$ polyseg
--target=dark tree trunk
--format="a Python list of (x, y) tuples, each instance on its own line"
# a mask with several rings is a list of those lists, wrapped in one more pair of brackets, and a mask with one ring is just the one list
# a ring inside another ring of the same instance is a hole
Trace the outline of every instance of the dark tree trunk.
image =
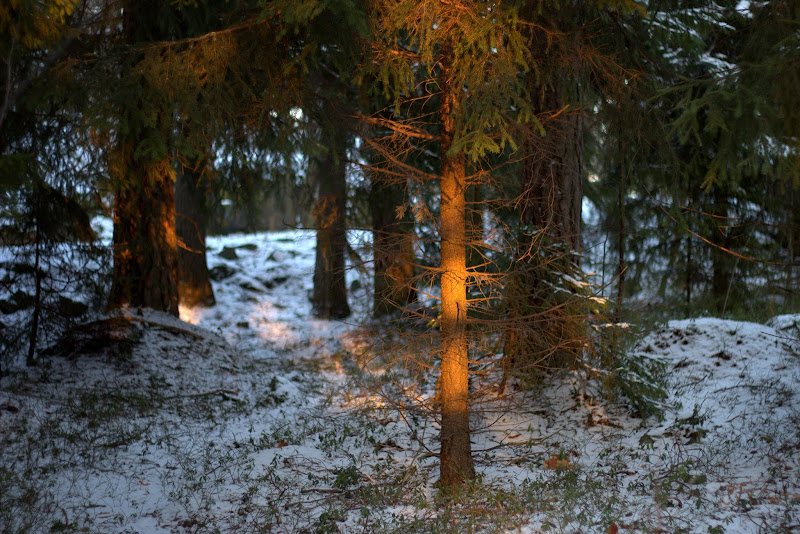
[(372, 182), (370, 196), (370, 207), (373, 223), (374, 293), (373, 316), (377, 318), (383, 316), (403, 307), (407, 304), (416, 300), (416, 292), (413, 287), (414, 273), (413, 222), (408, 209), (398, 219), (397, 208), (405, 203), (405, 192), (403, 186), (398, 184), (381, 184)]
[(618, 239), (618, 276), (616, 320), (620, 322), (624, 296), (626, 267), (625, 257), (626, 251), (626, 240), (627, 232), (626, 223), (625, 200), (627, 192), (626, 187), (626, 172), (622, 142), (622, 136), (619, 134), (618, 141), (619, 172), (618, 193), (618, 214), (619, 218)]
[[(574, 358), (583, 348), (582, 317), (573, 314), (567, 301), (561, 306), (554, 306), (552, 284), (562, 282), (552, 274), (557, 271), (566, 273), (579, 264), (581, 245), (582, 166), (583, 150), (583, 115), (575, 106), (579, 100), (577, 83), (573, 81), (574, 89), (570, 92), (558, 84), (553, 88), (533, 88), (535, 109), (546, 131), (545, 137), (532, 131), (523, 146), (521, 208), (521, 223), (538, 228), (548, 239), (543, 240), (526, 234), (520, 236), (513, 282), (507, 294), (509, 327), (504, 348), (504, 375), (501, 390), (510, 372), (531, 376), (541, 367), (562, 365)], [(567, 92), (572, 100), (565, 100)]]
[(440, 476), (439, 485), (444, 488), (458, 487), (475, 475), (470, 442), (468, 372), (468, 342), (466, 332), (467, 302), (466, 289), (467, 276), (466, 259), (466, 182), (465, 159), (463, 154), (450, 154), (455, 132), (455, 117), (458, 112), (461, 87), (451, 87), (446, 62), (440, 75), (440, 85), (442, 89), (441, 120), (441, 229), (441, 371), (439, 379), (439, 400), (441, 407), (441, 431)]
[(787, 221), (788, 225), (786, 233), (786, 252), (787, 256), (786, 275), (785, 283), (790, 296), (797, 296), (800, 286), (797, 281), (796, 270), (797, 259), (800, 254), (800, 206), (797, 201), (798, 195), (795, 188), (791, 188), (788, 195), (788, 203), (789, 209)]
[(525, 146), (522, 182), (523, 190), (522, 221), (527, 224), (535, 224), (541, 227), (554, 242), (568, 245), (570, 250), (577, 252), (581, 251), (581, 223), (583, 144), (583, 115), (577, 110), (564, 111), (565, 104), (559, 86), (551, 90), (535, 91), (535, 105), (543, 119), (546, 136), (528, 140)]
[(483, 219), (483, 208), (480, 187), (476, 184), (468, 187), (466, 192), (467, 204), (467, 233), (468, 239), (467, 266), (471, 269), (479, 268), (485, 261), (481, 248), (481, 244), (484, 238)]
[(713, 193), (713, 204), (710, 211), (712, 218), (712, 232), (711, 240), (714, 245), (712, 249), (712, 295), (718, 311), (724, 312), (727, 306), (732, 280), (732, 270), (733, 256), (725, 250), (730, 250), (730, 241), (728, 229), (728, 205), (729, 201), (726, 193), (721, 187), (716, 186)]
[(686, 274), (685, 278), (686, 292), (686, 304), (690, 305), (692, 301), (692, 288), (694, 272), (693, 270), (692, 245), (692, 236), (690, 235), (686, 237)]
[(315, 316), (324, 319), (340, 319), (349, 316), (351, 312), (347, 300), (345, 272), (345, 255), (347, 246), (345, 221), (346, 199), (346, 134), (332, 135), (328, 143), (328, 151), (318, 159), (312, 158), (311, 166), (317, 182), (318, 194), (314, 215), (316, 230), (316, 258), (314, 276), (314, 285), (312, 302)]
[(205, 167), (205, 158), (199, 158), (193, 167), (181, 167), (178, 171), (175, 187), (176, 219), (176, 232), (179, 245), (178, 268), (178, 286), (180, 303), (186, 306), (211, 306), (216, 303), (210, 280), (206, 252), (206, 244), (208, 213), (207, 204), (208, 184), (204, 175)]
[[(113, 267), (110, 306), (148, 307), (178, 315), (178, 258), (175, 228), (174, 173), (168, 151), (154, 148), (164, 144), (163, 139), (171, 133), (170, 115), (161, 109), (162, 105), (154, 96), (155, 91), (144, 78), (132, 75), (120, 81), (131, 97), (121, 108), (120, 121), (126, 125), (125, 131), (120, 131), (116, 149), (110, 155), (110, 172), (115, 196), (114, 209)], [(123, 3), (123, 31), (127, 44), (134, 45), (143, 40), (157, 40), (165, 37), (154, 33), (148, 17), (153, 17), (160, 4), (154, 1), (128, 0)]]
[[(33, 366), (35, 362), (36, 347), (38, 339), (39, 324), (42, 305), (42, 271), (40, 267), (41, 243), (41, 235), (39, 227), (39, 216), (42, 212), (41, 208), (36, 210), (37, 215), (34, 246), (34, 251), (35, 257), (34, 262), (35, 292), (33, 313), (30, 331), (28, 352), (26, 362), (26, 366)], [(34, 201), (39, 203), (38, 199)]]

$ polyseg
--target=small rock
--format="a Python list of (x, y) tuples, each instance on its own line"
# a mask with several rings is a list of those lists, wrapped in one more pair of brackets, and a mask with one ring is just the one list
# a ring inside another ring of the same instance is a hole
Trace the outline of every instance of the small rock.
[(229, 247), (224, 247), (222, 251), (218, 254), (221, 258), (229, 260), (233, 260), (238, 259), (238, 256), (235, 248)]
[(353, 292), (360, 290), (363, 287), (359, 279), (356, 279), (351, 282), (350, 287), (350, 291)]
[(8, 404), (5, 404), (1, 407), (2, 409), (11, 413), (17, 413), (20, 411), (19, 407), (6, 403)]
[(236, 247), (234, 248), (238, 249), (242, 249), (252, 251), (254, 251), (258, 249), (257, 245), (250, 243), (246, 243), (248, 244), (243, 244)]
[(285, 251), (279, 250), (275, 250), (268, 256), (267, 260), (276, 262), (280, 263), (286, 260), (290, 257)]
[(265, 288), (270, 290), (275, 288), (277, 286), (282, 284), (288, 280), (288, 276), (280, 276), (270, 279), (258, 279), (263, 284)]
[(236, 270), (226, 265), (222, 264), (214, 267), (209, 270), (209, 275), (211, 279), (218, 282), (222, 280), (226, 279), (236, 274)]
[(0, 312), (7, 315), (30, 308), (34, 305), (35, 299), (34, 297), (22, 291), (17, 291), (11, 296), (11, 300), (0, 300)]
[(249, 291), (256, 292), (260, 293), (263, 292), (263, 289), (258, 287), (251, 282), (246, 280), (239, 282), (239, 286), (243, 289)]
[(7, 315), (13, 313), (17, 310), (16, 306), (11, 302), (7, 300), (0, 299), (0, 312)]
[(66, 297), (60, 296), (58, 298), (58, 311), (63, 317), (72, 318), (77, 318), (86, 314), (89, 308), (88, 305), (81, 302), (72, 300)]

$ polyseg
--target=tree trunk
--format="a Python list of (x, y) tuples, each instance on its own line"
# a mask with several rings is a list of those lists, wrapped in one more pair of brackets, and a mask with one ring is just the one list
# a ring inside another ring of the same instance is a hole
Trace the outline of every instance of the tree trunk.
[(178, 316), (178, 256), (175, 226), (174, 186), (169, 158), (160, 162), (142, 161), (147, 158), (132, 159), (133, 143), (126, 141), (117, 153), (114, 179), (115, 187), (112, 289), (110, 299), (110, 306), (148, 307)]
[(209, 275), (206, 252), (207, 223), (208, 219), (207, 198), (208, 186), (204, 174), (206, 163), (205, 158), (198, 158), (192, 167), (181, 167), (178, 172), (175, 187), (176, 219), (176, 231), (179, 244), (178, 267), (178, 287), (180, 303), (186, 306), (211, 306), (216, 303)]
[(310, 168), (317, 182), (318, 194), (314, 214), (316, 230), (316, 256), (312, 302), (315, 316), (324, 319), (340, 319), (349, 316), (351, 312), (347, 300), (345, 272), (345, 254), (347, 244), (345, 222), (346, 196), (346, 134), (337, 132), (329, 137), (327, 151), (320, 159), (310, 158)]
[(694, 274), (693, 268), (692, 249), (692, 236), (688, 235), (686, 238), (686, 274), (685, 278), (686, 292), (686, 304), (690, 305), (692, 301), (692, 286)]
[(713, 193), (713, 204), (710, 211), (712, 218), (712, 232), (711, 241), (715, 245), (711, 251), (712, 257), (712, 295), (718, 311), (725, 313), (732, 280), (732, 255), (724, 250), (730, 248), (730, 241), (728, 233), (728, 198), (725, 191), (717, 184)]
[(626, 222), (625, 202), (626, 194), (626, 172), (622, 142), (622, 136), (618, 134), (619, 179), (618, 186), (618, 214), (619, 218), (618, 239), (618, 273), (616, 317), (617, 322), (621, 321), (622, 306), (624, 297), (626, 267), (625, 256), (626, 252), (625, 249), (627, 233)]
[(577, 85), (573, 101), (565, 101), (561, 87), (557, 83), (555, 88), (533, 90), (535, 107), (546, 131), (546, 137), (533, 131), (523, 145), (524, 157), (522, 163), (521, 222), (529, 227), (534, 226), (547, 236), (547, 240), (536, 239), (525, 233), (520, 236), (513, 282), (506, 297), (509, 309), (509, 325), (504, 348), (504, 372), (521, 372), (530, 376), (543, 366), (559, 366), (574, 359), (583, 348), (582, 319), (566, 301), (557, 307), (552, 300), (553, 284), (563, 283), (555, 273), (566, 273), (578, 266), (581, 243), (582, 165), (583, 143), (583, 118), (580, 112), (565, 106), (577, 103)]
[(407, 210), (398, 219), (397, 208), (405, 203), (405, 192), (402, 185), (394, 184), (381, 185), (372, 180), (370, 196), (370, 209), (372, 213), (373, 225), (374, 293), (373, 316), (377, 318), (390, 313), (416, 300), (416, 293), (413, 287), (414, 273), (413, 222)]
[[(40, 266), (41, 242), (40, 223), (39, 218), (42, 212), (41, 208), (37, 206), (36, 213), (36, 223), (34, 246), (34, 252), (35, 256), (34, 263), (35, 289), (34, 306), (31, 326), (30, 329), (28, 353), (26, 359), (26, 366), (33, 366), (35, 363), (35, 358), (38, 335), (40, 317), (42, 305), (42, 271)], [(38, 198), (33, 201), (39, 203)]]
[(560, 88), (556, 86), (553, 90), (535, 91), (534, 103), (542, 118), (547, 135), (527, 142), (522, 177), (523, 195), (522, 222), (539, 225), (549, 235), (553, 242), (567, 244), (572, 252), (581, 252), (582, 161), (583, 157), (583, 116), (578, 110), (563, 111), (565, 105)]
[(442, 93), (441, 116), (441, 229), (441, 366), (439, 400), (441, 407), (441, 444), (439, 485), (444, 488), (459, 486), (475, 475), (471, 451), (469, 420), (468, 362), (468, 342), (465, 329), (467, 310), (466, 285), (467, 275), (466, 262), (465, 159), (463, 154), (450, 154), (455, 132), (455, 116), (458, 110), (461, 87), (450, 87), (449, 70), (444, 65), (440, 78)]
[(788, 228), (786, 232), (786, 249), (787, 257), (785, 285), (790, 292), (788, 297), (791, 299), (793, 295), (792, 291), (797, 291), (800, 287), (796, 288), (793, 286), (797, 285), (795, 272), (796, 260), (800, 251), (800, 206), (797, 205), (797, 192), (793, 186), (789, 185), (790, 189), (788, 197), (789, 213), (787, 224)]
[(481, 247), (484, 237), (482, 200), (480, 188), (478, 184), (474, 184), (467, 188), (467, 233), (468, 237), (467, 266), (471, 269), (477, 268), (485, 262), (482, 252)]
[[(120, 130), (116, 148), (110, 155), (110, 171), (114, 195), (114, 223), (112, 287), (109, 302), (110, 306), (148, 307), (178, 316), (178, 258), (175, 228), (174, 175), (171, 159), (167, 151), (154, 148), (165, 144), (162, 139), (168, 135), (169, 117), (161, 108), (161, 103), (153, 97), (154, 89), (141, 77), (131, 74), (120, 82), (132, 97), (121, 109), (120, 122), (126, 124), (124, 132)], [(142, 39), (158, 39), (164, 36), (150, 34), (151, 29), (146, 18), (153, 15), (159, 3), (128, 0), (123, 5), (123, 33), (128, 44), (134, 45)], [(148, 122), (154, 117), (155, 123)]]

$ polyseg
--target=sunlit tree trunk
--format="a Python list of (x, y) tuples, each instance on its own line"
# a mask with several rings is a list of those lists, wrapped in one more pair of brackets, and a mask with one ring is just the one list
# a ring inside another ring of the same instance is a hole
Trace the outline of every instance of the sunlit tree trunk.
[(328, 140), (328, 150), (318, 158), (311, 158), (310, 169), (315, 176), (318, 194), (314, 214), (316, 230), (316, 256), (312, 302), (315, 316), (324, 319), (340, 319), (349, 316), (351, 312), (347, 300), (345, 272), (345, 256), (347, 243), (345, 221), (346, 199), (346, 132), (339, 135), (332, 135)]
[[(120, 130), (116, 148), (111, 152), (109, 164), (114, 193), (114, 224), (112, 285), (109, 306), (148, 307), (178, 315), (178, 258), (175, 228), (174, 179), (172, 162), (163, 139), (166, 133), (158, 127), (167, 117), (152, 97), (153, 88), (144, 80), (132, 74), (130, 78), (122, 81), (131, 98), (121, 108), (120, 121), (126, 128)], [(154, 39), (148, 32), (146, 17), (152, 15), (157, 3), (130, 0), (124, 3), (123, 30), (127, 43), (135, 46), (142, 34)]]
[(373, 225), (374, 291), (373, 317), (379, 317), (388, 314), (416, 300), (416, 293), (413, 287), (414, 269), (413, 222), (407, 209), (399, 218), (396, 209), (405, 203), (405, 192), (401, 184), (380, 184), (373, 180), (370, 195), (370, 209), (372, 213)]
[(115, 182), (113, 258), (114, 264), (110, 305), (115, 306), (148, 307), (178, 315), (178, 265), (177, 240), (175, 230), (175, 215), (173, 174), (170, 161), (148, 162), (133, 159), (131, 155), (133, 143), (127, 141), (116, 153), (117, 160)]
[(440, 85), (442, 89), (441, 120), (441, 259), (441, 372), (439, 382), (439, 401), (441, 405), (441, 428), (440, 485), (445, 488), (459, 485), (474, 476), (474, 467), (471, 452), (469, 420), (468, 360), (468, 342), (466, 334), (467, 301), (466, 294), (467, 271), (466, 266), (465, 159), (462, 153), (450, 154), (455, 132), (455, 116), (458, 111), (461, 88), (450, 86), (450, 74), (445, 62), (440, 75)]
[(210, 280), (206, 252), (207, 222), (208, 218), (207, 195), (208, 190), (207, 177), (203, 176), (205, 169), (205, 158), (197, 158), (192, 166), (182, 166), (178, 171), (175, 188), (176, 218), (176, 230), (179, 243), (178, 280), (179, 297), (180, 303), (186, 306), (211, 306), (216, 303)]

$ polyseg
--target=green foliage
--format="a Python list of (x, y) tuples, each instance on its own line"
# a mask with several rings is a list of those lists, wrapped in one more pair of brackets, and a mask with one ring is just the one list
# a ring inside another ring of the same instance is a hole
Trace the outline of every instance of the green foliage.
[(604, 395), (611, 400), (621, 397), (625, 399), (636, 415), (644, 420), (653, 417), (660, 421), (664, 419), (666, 394), (667, 368), (665, 363), (646, 354), (636, 351), (633, 345), (633, 333), (627, 332), (629, 325), (609, 325), (601, 330), (602, 336), (596, 346), (602, 366), (606, 371), (602, 378), (603, 390)]
[(53, 44), (59, 40), (68, 28), (66, 20), (79, 5), (79, 0), (53, 0), (45, 2), (34, 0), (10, 0), (0, 5), (0, 49), (4, 58), (9, 50), (13, 50), (13, 43), (18, 42), (23, 47), (29, 49), (39, 49)]
[(87, 314), (87, 303), (72, 300), (73, 292), (82, 293), (82, 298), (96, 304), (103, 298), (104, 286), (102, 272), (105, 267), (105, 252), (93, 244), (95, 237), (84, 203), (84, 198), (65, 187), (56, 187), (41, 176), (43, 168), (31, 155), (0, 156), (0, 169), (4, 173), (0, 182), (0, 207), (4, 216), (0, 230), (0, 246), (6, 248), (8, 261), (0, 263), (0, 301), (4, 315), (4, 328), (0, 329), (0, 345), (3, 349), (0, 370), (13, 363), (24, 344), (28, 344), (28, 362), (32, 363), (32, 356), (41, 342), (52, 341), (58, 333)]

